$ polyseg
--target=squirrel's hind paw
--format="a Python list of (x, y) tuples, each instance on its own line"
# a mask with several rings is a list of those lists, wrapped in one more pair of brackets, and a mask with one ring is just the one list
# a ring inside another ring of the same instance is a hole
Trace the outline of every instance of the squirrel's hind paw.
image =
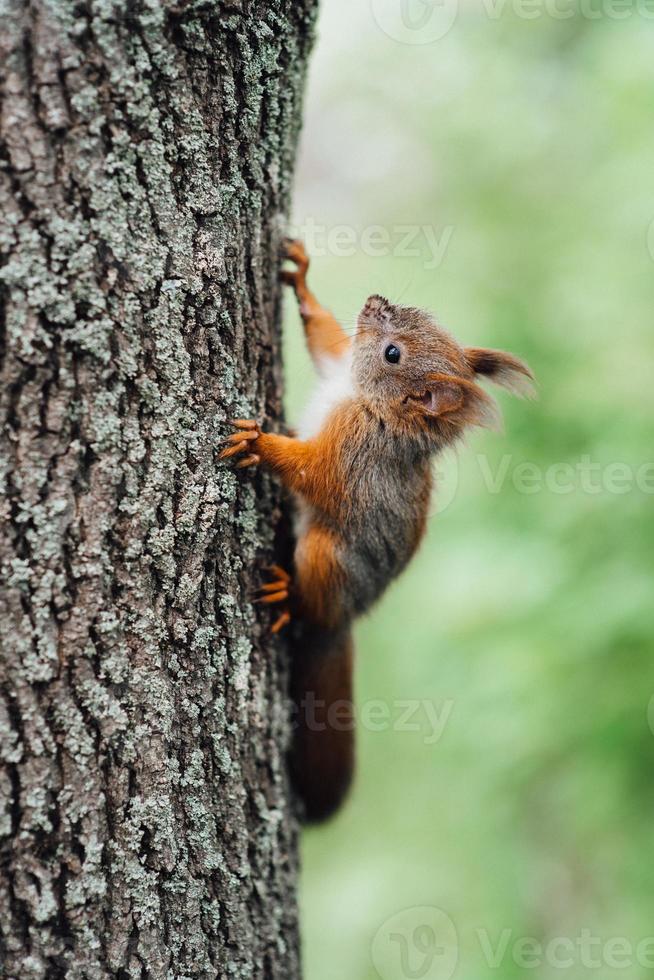
[[(262, 585), (255, 590), (258, 597), (253, 601), (257, 603), (269, 605), (281, 602), (288, 602), (291, 579), (290, 575), (279, 565), (271, 565), (266, 570), (274, 576), (273, 580)], [(284, 608), (271, 628), (271, 633), (278, 633), (291, 619), (289, 608)]]

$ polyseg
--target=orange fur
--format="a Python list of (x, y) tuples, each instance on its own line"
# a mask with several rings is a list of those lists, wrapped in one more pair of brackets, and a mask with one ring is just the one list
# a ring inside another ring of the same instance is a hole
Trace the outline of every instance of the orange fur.
[(350, 340), (334, 316), (322, 306), (308, 287), (306, 277), (309, 261), (301, 241), (287, 242), (286, 257), (296, 264), (296, 270), (285, 270), (282, 274), (283, 281), (293, 286), (298, 300), (300, 312), (303, 322), (308, 348), (313, 361), (319, 363), (321, 356), (339, 357), (350, 347)]
[(339, 454), (343, 436), (336, 420), (314, 439), (305, 441), (282, 435), (260, 433), (255, 442), (250, 442), (248, 448), (258, 455), (261, 462), (278, 475), (284, 485), (290, 490), (297, 493), (327, 515), (336, 516), (347, 496), (340, 471)]
[(296, 573), (295, 584), (301, 616), (314, 624), (328, 628), (334, 628), (339, 624), (342, 614), (340, 599), (340, 592), (343, 586), (342, 570), (339, 566), (336, 554), (337, 539), (333, 531), (320, 523), (313, 523), (299, 541), (295, 552), (295, 565)]

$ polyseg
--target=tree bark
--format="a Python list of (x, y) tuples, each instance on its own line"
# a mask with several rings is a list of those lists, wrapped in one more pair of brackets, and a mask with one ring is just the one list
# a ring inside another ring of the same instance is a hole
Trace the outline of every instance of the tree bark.
[(299, 977), (296, 898), (297, 834), (284, 762), (289, 733), (285, 647), (267, 635), (269, 616), (250, 604), (260, 568), (272, 559), (281, 510), (278, 491), (265, 475), (231, 471), (216, 462), (216, 443), (233, 415), (275, 420), (280, 415), (279, 246), (285, 223), (315, 0), (172, 0), (7, 0), (0, 43), (1, 458), (0, 923), (0, 975), (19, 979)]

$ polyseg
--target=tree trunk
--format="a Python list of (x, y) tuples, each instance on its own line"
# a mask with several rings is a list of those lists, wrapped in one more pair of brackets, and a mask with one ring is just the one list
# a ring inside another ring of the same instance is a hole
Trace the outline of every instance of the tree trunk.
[(315, 0), (172, 0), (56, 0), (7, 0), (0, 46), (0, 237), (2, 446), (0, 780), (0, 975), (15, 978), (293, 978), (299, 975), (296, 897), (297, 827), (289, 797), (285, 762), (288, 728), (285, 647), (267, 635), (269, 616), (249, 601), (261, 567), (272, 559), (281, 503), (275, 486), (263, 474), (230, 470), (216, 462), (216, 444), (233, 415), (280, 418), (279, 264)]

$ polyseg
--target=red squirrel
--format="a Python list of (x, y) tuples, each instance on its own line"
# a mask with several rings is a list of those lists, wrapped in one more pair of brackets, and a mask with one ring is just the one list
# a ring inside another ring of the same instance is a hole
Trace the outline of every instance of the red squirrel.
[(309, 261), (301, 242), (286, 240), (284, 256), (296, 266), (281, 272), (281, 279), (295, 289), (309, 350), (321, 379), (297, 437), (262, 432), (255, 420), (237, 420), (220, 458), (236, 457), (239, 468), (261, 464), (276, 474), (296, 498), (298, 514), (293, 574), (273, 565), (274, 580), (262, 587), (260, 601), (280, 604), (281, 612), (272, 628), (275, 633), (293, 618), (299, 620), (292, 672), (293, 695), (298, 712), (290, 770), (308, 821), (324, 819), (337, 809), (348, 790), (353, 773), (352, 622), (369, 608), (410, 561), (424, 535), (432, 487), (431, 462), (435, 454), (458, 441), (469, 426), (491, 426), (499, 419), (496, 404), (477, 382), (487, 379), (519, 393), (527, 393), (533, 377), (526, 363), (503, 351), (461, 346), (422, 309), (393, 304), (379, 295), (369, 296), (359, 315), (355, 335), (350, 338), (308, 288), (306, 278)]

